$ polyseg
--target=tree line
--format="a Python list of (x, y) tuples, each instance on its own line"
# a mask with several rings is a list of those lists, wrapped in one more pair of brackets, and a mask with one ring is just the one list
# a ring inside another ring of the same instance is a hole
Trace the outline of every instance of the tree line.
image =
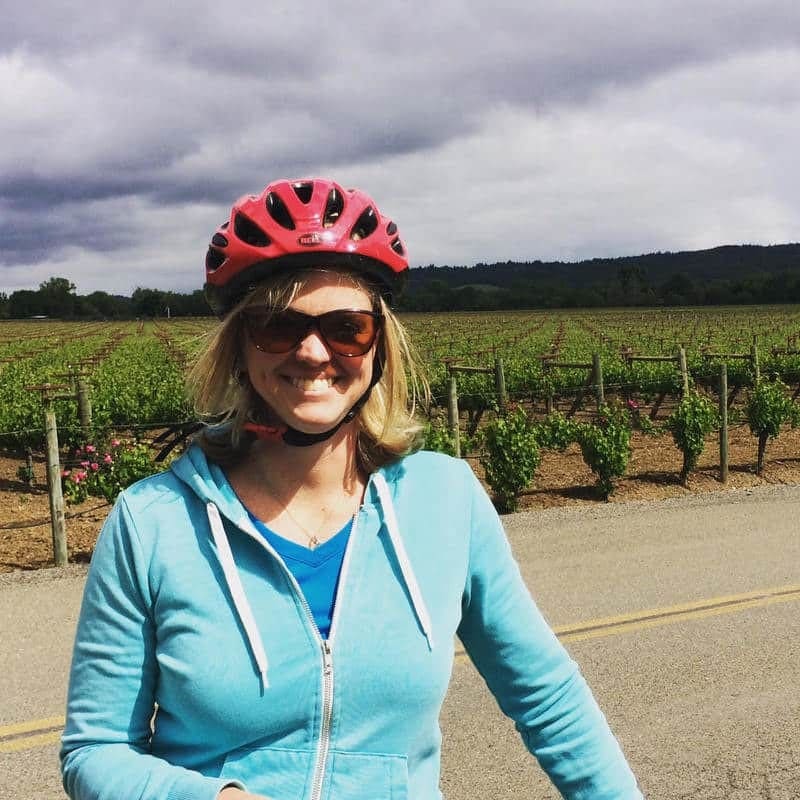
[(21, 319), (40, 317), (71, 319), (115, 320), (175, 316), (209, 316), (211, 312), (201, 288), (189, 294), (138, 287), (129, 297), (98, 291), (85, 295), (78, 295), (74, 284), (64, 277), (52, 277), (39, 285), (38, 290), (19, 290), (10, 294), (0, 293), (0, 318)]
[[(429, 265), (411, 270), (407, 288), (397, 305), (401, 311), (508, 310), (526, 308), (591, 308), (595, 307), (725, 305), (787, 303), (800, 303), (800, 243), (768, 246), (742, 245), (679, 253), (655, 253), (639, 256), (569, 262), (503, 262), (463, 267)], [(75, 285), (65, 277), (51, 277), (35, 290), (19, 290), (10, 294), (0, 293), (0, 318), (58, 317), (64, 319), (122, 319), (176, 316), (206, 316), (212, 313), (201, 289), (186, 293), (139, 287), (129, 297), (98, 291), (78, 296)]]
[(683, 272), (672, 275), (662, 282), (652, 283), (639, 273), (630, 274), (622, 267), (617, 276), (609, 280), (576, 287), (560, 280), (517, 281), (508, 286), (472, 284), (461, 286), (450, 286), (442, 279), (435, 279), (413, 289), (401, 300), (400, 309), (407, 311), (459, 311), (508, 310), (526, 308), (552, 309), (571, 308), (744, 305), (800, 303), (800, 269), (773, 274), (758, 273), (731, 280), (701, 280)]

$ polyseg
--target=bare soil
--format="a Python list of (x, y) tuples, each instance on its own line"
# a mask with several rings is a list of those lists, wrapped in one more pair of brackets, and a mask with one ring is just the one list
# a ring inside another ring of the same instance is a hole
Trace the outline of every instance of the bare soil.
[[(617, 503), (635, 500), (658, 500), (692, 494), (775, 484), (800, 484), (800, 430), (786, 430), (768, 444), (765, 468), (761, 476), (755, 475), (756, 441), (745, 424), (730, 429), (728, 482), (722, 485), (719, 478), (719, 448), (715, 437), (710, 437), (698, 468), (690, 477), (686, 487), (679, 482), (682, 456), (667, 433), (649, 437), (635, 430), (633, 437), (633, 449), (626, 476), (620, 480), (610, 502)], [(24, 462), (23, 457), (0, 453), (0, 572), (36, 569), (52, 565), (52, 543), (43, 456), (34, 457), (34, 486), (29, 488), (17, 475)], [(604, 503), (594, 486), (594, 476), (584, 463), (577, 445), (572, 445), (563, 453), (545, 452), (533, 486), (521, 497), (520, 510), (579, 505), (590, 507)], [(67, 527), (69, 558), (75, 564), (89, 561), (100, 527), (110, 507), (101, 500), (92, 498), (81, 505), (67, 508)], [(476, 458), (468, 458), (479, 476), (482, 472)]]

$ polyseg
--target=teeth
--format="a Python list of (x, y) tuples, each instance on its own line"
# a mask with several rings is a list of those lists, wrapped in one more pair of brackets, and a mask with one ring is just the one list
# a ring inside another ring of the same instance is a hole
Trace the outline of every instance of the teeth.
[(290, 380), (293, 386), (304, 391), (314, 392), (315, 391), (323, 391), (331, 387), (333, 383), (333, 378), (301, 379), (303, 378), (291, 378)]

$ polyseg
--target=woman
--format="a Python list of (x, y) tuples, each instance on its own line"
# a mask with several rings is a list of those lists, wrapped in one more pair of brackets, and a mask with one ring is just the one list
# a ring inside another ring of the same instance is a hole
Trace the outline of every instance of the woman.
[(207, 294), (222, 322), (190, 379), (200, 412), (225, 419), (209, 427), (168, 472), (133, 485), (120, 496), (99, 538), (89, 574), (77, 633), (62, 754), (64, 785), (73, 800), (189, 800), (439, 799), (440, 710), (451, 674), (456, 634), (541, 765), (566, 798), (640, 798), (634, 777), (580, 674), (537, 610), (523, 583), (492, 505), (465, 462), (415, 450), (420, 432), (412, 410), (423, 385), (388, 299), (397, 291), (409, 267), (396, 228), (365, 194), (318, 179), (270, 184), (260, 195), (242, 198), (214, 236), (207, 257)]

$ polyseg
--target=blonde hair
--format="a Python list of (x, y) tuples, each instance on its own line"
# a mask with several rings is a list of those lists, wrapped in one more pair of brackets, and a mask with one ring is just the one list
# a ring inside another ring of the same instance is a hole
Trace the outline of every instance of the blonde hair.
[(369, 295), (374, 308), (384, 314), (384, 324), (376, 345), (377, 355), (383, 366), (382, 373), (353, 422), (357, 425), (358, 460), (367, 473), (419, 448), (424, 427), (416, 415), (417, 408), (430, 402), (430, 390), (419, 359), (408, 338), (402, 324), (373, 285), (357, 273), (337, 270), (305, 269), (264, 281), (229, 312), (218, 327), (208, 336), (204, 348), (187, 376), (187, 390), (201, 419), (218, 423), (204, 429), (197, 442), (210, 459), (225, 465), (234, 464), (246, 455), (255, 437), (242, 428), (247, 421), (263, 422), (269, 410), (242, 371), (242, 351), (244, 343), (244, 331), (240, 311), (256, 304), (274, 314), (286, 310), (315, 274), (331, 271)]

